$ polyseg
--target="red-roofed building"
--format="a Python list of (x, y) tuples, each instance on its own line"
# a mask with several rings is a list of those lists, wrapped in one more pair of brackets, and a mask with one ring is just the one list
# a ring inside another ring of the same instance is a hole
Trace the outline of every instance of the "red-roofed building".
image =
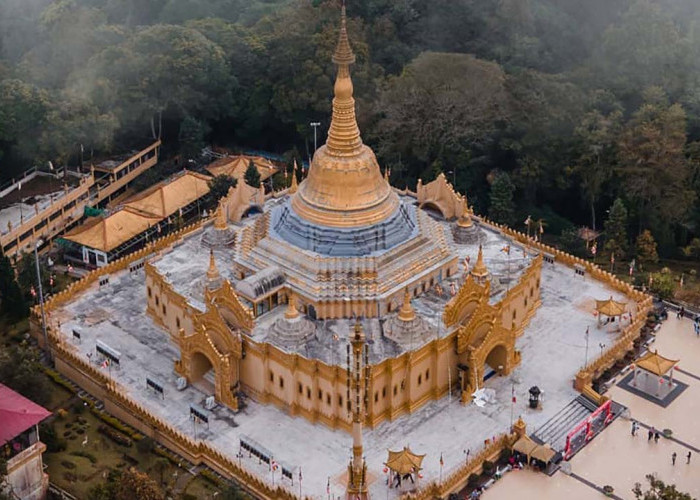
[(1, 383), (0, 385), (0, 452), (7, 461), (7, 476), (6, 481), (0, 488), (17, 498), (29, 500), (36, 500), (45, 498), (49, 484), (48, 475), (43, 472), (42, 454), (47, 447), (39, 440), (38, 424), (52, 413), (27, 399)]

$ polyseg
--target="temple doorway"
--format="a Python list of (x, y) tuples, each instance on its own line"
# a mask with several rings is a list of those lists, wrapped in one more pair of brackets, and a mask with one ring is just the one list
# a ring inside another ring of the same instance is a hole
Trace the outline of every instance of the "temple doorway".
[(212, 364), (208, 358), (203, 354), (199, 352), (195, 352), (192, 356), (191, 361), (191, 384), (209, 395), (214, 395), (215, 393), (216, 381), (215, 380), (216, 374)]
[(499, 344), (490, 351), (485, 360), (484, 373), (484, 381), (495, 375), (501, 375), (506, 373), (507, 365), (507, 350), (505, 346), (501, 344)]

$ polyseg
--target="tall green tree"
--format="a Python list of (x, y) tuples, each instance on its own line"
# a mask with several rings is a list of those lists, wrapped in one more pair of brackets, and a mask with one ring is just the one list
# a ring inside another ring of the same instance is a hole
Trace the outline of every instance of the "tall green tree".
[(40, 370), (39, 360), (36, 349), (24, 342), (19, 345), (14, 345), (7, 349), (0, 350), (0, 383), (4, 384), (40, 405), (45, 405), (49, 402), (51, 390), (46, 378)]
[(205, 138), (209, 131), (209, 128), (207, 124), (187, 114), (180, 124), (178, 140), (180, 144), (180, 152), (184, 161), (191, 160), (198, 160), (202, 155), (202, 151), (206, 145)]
[(596, 204), (601, 193), (604, 185), (612, 177), (615, 161), (617, 136), (620, 130), (622, 114), (620, 111), (614, 111), (607, 115), (595, 110), (586, 114), (579, 125), (575, 128), (574, 133), (577, 143), (577, 152), (578, 156), (574, 164), (574, 172), (579, 177), (581, 190), (590, 210), (591, 218), (591, 227), (596, 230)]
[(17, 320), (26, 317), (29, 312), (28, 306), (26, 302), (23, 294), (15, 278), (15, 274), (11, 264), (9, 258), (5, 256), (0, 256), (0, 309), (2, 313), (12, 320)]
[(625, 126), (621, 134), (618, 146), (619, 172), (622, 177), (626, 195), (637, 203), (640, 228), (654, 222), (657, 227), (683, 221), (694, 200), (694, 194), (689, 184), (690, 168), (684, 153), (686, 141), (686, 119), (684, 109), (678, 104), (669, 104), (664, 92), (658, 86), (645, 90), (645, 101)]
[(628, 247), (628, 234), (627, 230), (628, 218), (628, 212), (622, 200), (618, 197), (614, 202), (609, 211), (608, 219), (605, 222), (605, 233), (606, 241), (605, 246), (606, 250), (613, 252), (619, 258), (624, 257)]
[(514, 208), (513, 195), (515, 188), (508, 174), (504, 172), (498, 172), (494, 179), (491, 188), (489, 213), (489, 217), (496, 222), (509, 225), (513, 223), (514, 219)]
[(656, 263), (659, 259), (657, 251), (657, 244), (653, 237), (652, 233), (648, 230), (644, 230), (636, 239), (636, 251), (638, 260), (642, 263), (647, 262)]
[(260, 174), (257, 169), (252, 160), (250, 160), (247, 168), (244, 175), (244, 182), (250, 186), (259, 188), (261, 183), (261, 178)]
[(208, 180), (209, 194), (212, 200), (218, 201), (227, 194), (230, 188), (236, 186), (237, 182), (235, 178), (225, 174), (224, 174), (213, 177), (209, 182)]

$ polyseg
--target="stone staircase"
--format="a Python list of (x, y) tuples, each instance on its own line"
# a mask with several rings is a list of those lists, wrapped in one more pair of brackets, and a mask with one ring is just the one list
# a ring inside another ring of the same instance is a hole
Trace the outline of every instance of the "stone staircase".
[(543, 443), (549, 443), (555, 451), (563, 452), (566, 444), (566, 436), (575, 426), (586, 418), (598, 408), (594, 403), (583, 396), (579, 395), (570, 402), (549, 420), (534, 432), (532, 436)]

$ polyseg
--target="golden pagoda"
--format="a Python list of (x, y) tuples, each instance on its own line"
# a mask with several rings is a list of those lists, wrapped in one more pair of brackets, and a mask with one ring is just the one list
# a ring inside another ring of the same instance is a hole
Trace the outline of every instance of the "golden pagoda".
[(416, 317), (415, 313), (411, 305), (411, 299), (409, 290), (406, 287), (404, 297), (403, 304), (399, 312), (398, 317), (400, 320), (406, 322), (413, 321)]
[(314, 224), (339, 228), (348, 228), (372, 225), (385, 220), (398, 210), (399, 198), (382, 174), (373, 151), (362, 142), (355, 114), (355, 103), (349, 66), (356, 60), (350, 46), (347, 33), (345, 11), (343, 6), (338, 43), (332, 59), (338, 68), (334, 89), (332, 118), (326, 143), (315, 152), (307, 177), (301, 184), (291, 203), (293, 209), (302, 219)]

